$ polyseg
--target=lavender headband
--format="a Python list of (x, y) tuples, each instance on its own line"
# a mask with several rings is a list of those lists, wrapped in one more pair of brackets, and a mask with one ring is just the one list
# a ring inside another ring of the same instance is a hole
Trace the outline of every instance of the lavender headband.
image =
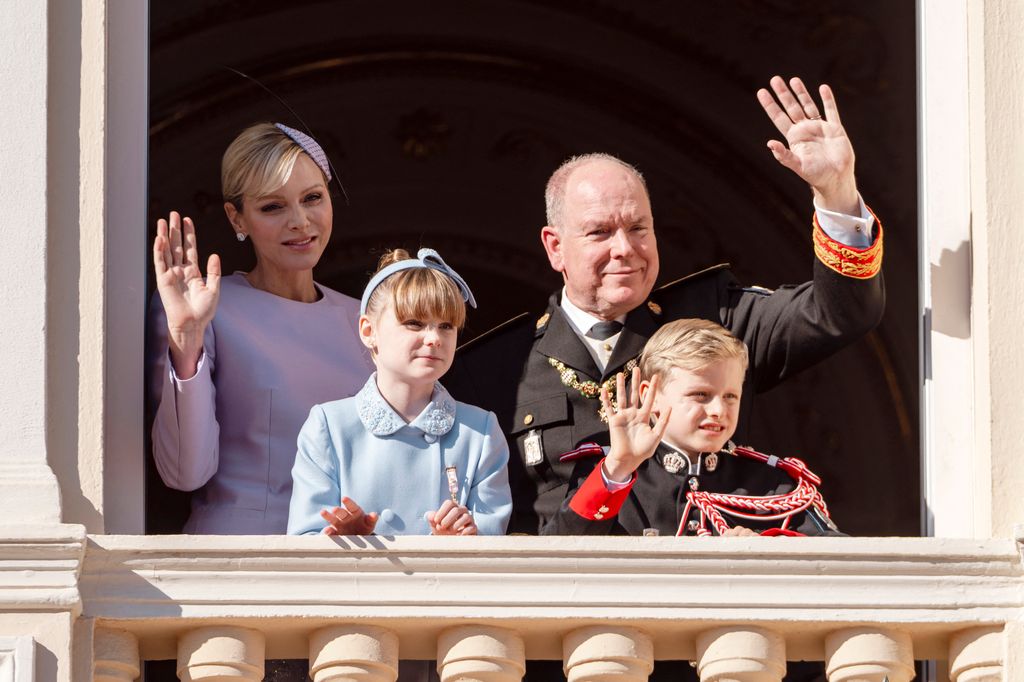
[(465, 280), (447, 264), (434, 249), (422, 248), (417, 252), (417, 258), (402, 260), (388, 266), (376, 273), (367, 284), (361, 299), (360, 313), (365, 314), (369, 300), (374, 290), (388, 277), (402, 270), (418, 268), (427, 268), (441, 272), (449, 277), (459, 289), (464, 301), (474, 308), (478, 307), (475, 299)]
[(303, 149), (322, 171), (329, 183), (332, 178), (329, 162), (325, 153), (321, 146), (310, 136), (303, 132), (280, 123), (275, 123), (274, 125)]

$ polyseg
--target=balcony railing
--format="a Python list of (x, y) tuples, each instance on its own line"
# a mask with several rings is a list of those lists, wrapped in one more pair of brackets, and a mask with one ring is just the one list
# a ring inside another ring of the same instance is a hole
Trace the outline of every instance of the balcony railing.
[(140, 659), (177, 659), (181, 679), (261, 680), (265, 658), (309, 658), (313, 680), (393, 680), (398, 659), (437, 659), (442, 680), (519, 681), (526, 659), (561, 659), (570, 680), (645, 680), (655, 659), (693, 660), (703, 680), (779, 680), (789, 660), (825, 660), (830, 681), (911, 679), (914, 659), (946, 661), (953, 681), (1024, 680), (1018, 651), (1024, 650), (1024, 573), (1017, 543), (1012, 541), (879, 538), (481, 538), (90, 536), (79, 580), (84, 621), (93, 624), (94, 680), (131, 680), (138, 675)]

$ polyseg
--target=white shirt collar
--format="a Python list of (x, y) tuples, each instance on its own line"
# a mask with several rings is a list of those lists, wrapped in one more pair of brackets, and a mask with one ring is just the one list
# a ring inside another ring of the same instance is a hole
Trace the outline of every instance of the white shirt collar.
[[(594, 316), (578, 307), (569, 298), (566, 290), (564, 286), (561, 295), (561, 308), (573, 327), (581, 336), (585, 336), (593, 325), (604, 320)], [(622, 315), (614, 319), (620, 323), (624, 323), (626, 315)]]

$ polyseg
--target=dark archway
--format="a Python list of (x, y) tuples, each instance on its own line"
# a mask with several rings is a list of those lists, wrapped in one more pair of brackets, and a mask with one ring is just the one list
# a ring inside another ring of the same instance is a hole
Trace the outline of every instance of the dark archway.
[[(232, 137), (251, 121), (290, 118), (272, 97), (222, 67), (234, 67), (261, 79), (301, 113), (340, 171), (351, 203), (336, 200), (334, 240), (318, 271), (319, 280), (357, 297), (382, 247), (433, 245), (472, 282), (482, 308), (469, 320), (469, 337), (519, 312), (537, 310), (560, 281), (548, 268), (537, 235), (543, 220), (542, 188), (549, 173), (570, 153), (609, 151), (637, 164), (648, 178), (655, 209), (665, 282), (716, 262), (730, 261), (742, 281), (770, 286), (806, 280), (811, 270), (809, 194), (797, 179), (777, 166), (763, 145), (774, 133), (753, 95), (775, 72), (833, 85), (857, 152), (861, 192), (887, 225), (885, 270), (889, 300), (885, 322), (869, 338), (757, 400), (754, 443), (764, 450), (803, 457), (824, 477), (826, 494), (842, 527), (853, 534), (915, 535), (919, 533), (916, 168), (914, 7), (912, 3), (744, 0), (731, 3), (621, 3), (599, 0), (514, 0), (368, 3), (208, 0), (151, 6), (150, 223), (173, 207), (196, 218), (202, 250), (221, 253), (228, 271), (250, 267), (250, 252), (232, 239), (221, 209), (218, 158)], [(167, 531), (175, 522), (150, 506), (150, 530)]]

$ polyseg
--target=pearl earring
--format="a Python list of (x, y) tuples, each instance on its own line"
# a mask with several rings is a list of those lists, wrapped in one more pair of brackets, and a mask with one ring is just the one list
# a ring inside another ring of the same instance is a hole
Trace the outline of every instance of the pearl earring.
[(236, 233), (236, 238), (239, 242), (243, 242), (246, 240), (246, 236), (243, 232), (240, 232)]

